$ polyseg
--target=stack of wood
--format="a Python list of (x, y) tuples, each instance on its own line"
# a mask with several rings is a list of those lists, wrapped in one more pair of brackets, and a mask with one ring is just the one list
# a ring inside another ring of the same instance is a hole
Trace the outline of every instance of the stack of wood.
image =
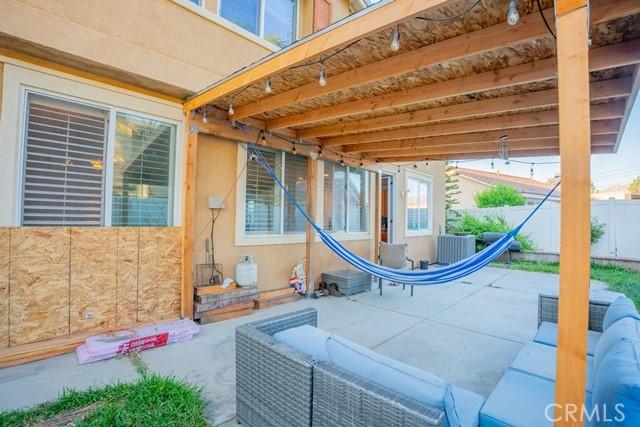
[(239, 288), (232, 284), (223, 289), (220, 285), (214, 285), (198, 287), (195, 290), (194, 319), (198, 319), (201, 325), (235, 318), (248, 315), (252, 313), (254, 308), (254, 301), (258, 295), (256, 288)]
[(293, 302), (299, 299), (301, 296), (295, 293), (295, 289), (291, 287), (267, 291), (262, 291), (259, 296), (255, 301), (255, 308), (258, 309), (270, 307), (288, 303)]

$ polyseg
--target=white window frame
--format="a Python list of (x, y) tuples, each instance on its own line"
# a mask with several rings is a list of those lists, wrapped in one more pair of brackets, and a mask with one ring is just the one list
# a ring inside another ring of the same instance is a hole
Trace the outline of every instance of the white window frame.
[[(404, 191), (404, 199), (405, 223), (404, 225), (406, 237), (429, 236), (433, 235), (433, 176), (424, 173), (405, 170)], [(408, 225), (408, 205), (409, 179), (417, 180), (417, 181), (428, 184), (428, 198), (427, 202), (428, 214), (428, 229), (409, 230)]]
[[(330, 232), (331, 236), (340, 241), (359, 240), (368, 240), (373, 238), (373, 232), (375, 224), (375, 194), (373, 190), (373, 185), (371, 185), (371, 172), (365, 169), (368, 174), (367, 181), (367, 189), (366, 208), (368, 212), (367, 231), (358, 231), (354, 232), (348, 230), (349, 206), (348, 201), (345, 211), (345, 230)], [(318, 161), (316, 182), (317, 180), (317, 191), (318, 197), (316, 213), (317, 223), (324, 227), (324, 171), (325, 161)], [(316, 236), (316, 242), (321, 240)]]
[[(245, 166), (248, 158), (248, 154), (241, 144), (238, 144), (237, 153), (237, 170), (242, 172), (236, 187), (236, 223), (235, 242), (236, 246), (272, 245), (273, 244), (293, 244), (306, 242), (306, 232), (290, 233), (284, 233), (285, 194), (280, 188), (281, 198), (281, 204), (279, 209), (280, 221), (280, 229), (278, 234), (247, 234), (245, 230), (246, 210), (245, 212), (246, 198), (246, 186), (247, 174)], [(271, 149), (282, 156), (281, 160), (281, 175), (284, 179), (284, 172), (286, 169), (285, 152), (277, 149)]]
[(24, 183), (26, 174), (27, 127), (28, 99), (29, 95), (42, 96), (83, 106), (102, 109), (108, 112), (107, 135), (104, 166), (103, 191), (102, 223), (99, 227), (112, 227), (113, 168), (113, 158), (115, 150), (115, 136), (116, 114), (121, 113), (163, 122), (175, 126), (176, 131), (173, 158), (173, 184), (169, 188), (169, 199), (170, 205), (168, 223), (159, 227), (168, 227), (178, 225), (180, 217), (181, 205), (180, 191), (182, 182), (179, 178), (182, 174), (181, 161), (183, 126), (181, 122), (164, 117), (148, 114), (111, 105), (72, 97), (37, 88), (22, 86), (21, 91), (21, 104), (19, 124), (20, 130), (19, 188), (17, 192), (16, 217), (19, 226), (23, 226)]
[[(264, 38), (265, 16), (265, 4), (267, 0), (256, 0), (259, 2), (258, 9), (258, 33), (256, 34), (244, 28), (221, 15), (221, 8), (223, 0), (218, 0), (217, 7), (217, 15), (225, 21), (230, 23), (257, 37), (261, 40), (263, 40), (271, 45), (276, 46), (277, 49), (281, 49), (282, 47), (270, 42)], [(295, 39), (291, 41), (291, 44), (295, 43), (299, 38), (299, 23), (300, 19), (299, 12), (300, 8), (299, 6), (300, 0), (295, 0), (294, 9), (294, 13), (292, 35), (293, 33)]]

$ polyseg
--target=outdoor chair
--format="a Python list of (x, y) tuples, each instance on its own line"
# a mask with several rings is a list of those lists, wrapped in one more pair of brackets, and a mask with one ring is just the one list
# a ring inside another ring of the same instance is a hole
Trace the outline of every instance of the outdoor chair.
[[(481, 242), (486, 245), (490, 245), (498, 240), (503, 237), (507, 233), (493, 232), (484, 232), (482, 236)], [(521, 243), (515, 239), (507, 251), (509, 259), (508, 263), (510, 264), (512, 261), (512, 252), (521, 252)]]
[[(380, 265), (391, 268), (402, 269), (407, 269), (407, 262), (409, 262), (411, 266), (411, 270), (415, 269), (414, 260), (407, 257), (408, 246), (406, 243), (400, 244), (391, 244), (381, 241), (379, 244), (379, 260)], [(379, 288), (379, 292), (382, 296), (382, 279), (378, 278)], [(411, 296), (413, 296), (415, 286), (411, 285)], [(403, 291), (406, 285), (402, 283)]]

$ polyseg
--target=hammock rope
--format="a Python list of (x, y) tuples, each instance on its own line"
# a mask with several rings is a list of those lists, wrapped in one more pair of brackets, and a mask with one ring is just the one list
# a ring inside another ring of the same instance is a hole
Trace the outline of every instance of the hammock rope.
[(440, 284), (454, 281), (469, 275), (479, 270), (497, 258), (508, 249), (521, 229), (550, 197), (560, 184), (556, 184), (542, 200), (525, 218), (522, 222), (495, 242), (474, 255), (443, 267), (432, 270), (408, 270), (391, 268), (374, 263), (351, 252), (335, 239), (330, 234), (315, 223), (304, 209), (287, 189), (269, 163), (264, 157), (260, 149), (254, 144), (248, 144), (244, 147), (250, 159), (254, 159), (274, 180), (291, 202), (317, 233), (323, 243), (338, 256), (352, 266), (373, 276), (394, 282), (410, 285), (421, 285)]

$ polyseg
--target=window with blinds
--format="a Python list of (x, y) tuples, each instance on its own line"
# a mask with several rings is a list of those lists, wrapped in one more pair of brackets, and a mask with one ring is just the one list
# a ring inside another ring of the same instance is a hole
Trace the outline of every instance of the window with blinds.
[[(307, 193), (307, 157), (285, 153), (284, 183), (287, 189), (294, 197), (297, 203), (306, 209)], [(284, 234), (304, 233), (306, 229), (306, 220), (290, 199), (285, 196), (284, 215)]]
[[(244, 229), (246, 235), (267, 235), (300, 234), (305, 232), (306, 221), (289, 198), (285, 197), (284, 193), (267, 172), (259, 165), (255, 159), (249, 159), (246, 168), (245, 199), (245, 222)], [(297, 203), (306, 208), (307, 192), (307, 157), (266, 149), (259, 149), (265, 159), (276, 172), (288, 190), (294, 197)]]
[(103, 221), (104, 167), (108, 112), (103, 110), (38, 95), (30, 94), (27, 101), (26, 134), (22, 221), (23, 225), (101, 225)]
[[(270, 175), (259, 165), (255, 159), (249, 159), (247, 163), (246, 172), (245, 197), (245, 233), (254, 235), (275, 234), (280, 234), (281, 230), (281, 191)], [(281, 164), (282, 158), (281, 153), (261, 149), (261, 153), (264, 158), (278, 175), (281, 178)]]
[(173, 179), (173, 162), (176, 132), (176, 126), (154, 120), (117, 112), (113, 165), (112, 225), (121, 226), (165, 226), (170, 224), (171, 216), (171, 194)]
[(369, 209), (368, 204), (368, 172), (360, 169), (344, 166), (336, 163), (324, 162), (324, 198), (323, 202), (324, 210), (323, 226), (325, 230), (332, 232), (342, 231), (351, 232), (368, 232)]

